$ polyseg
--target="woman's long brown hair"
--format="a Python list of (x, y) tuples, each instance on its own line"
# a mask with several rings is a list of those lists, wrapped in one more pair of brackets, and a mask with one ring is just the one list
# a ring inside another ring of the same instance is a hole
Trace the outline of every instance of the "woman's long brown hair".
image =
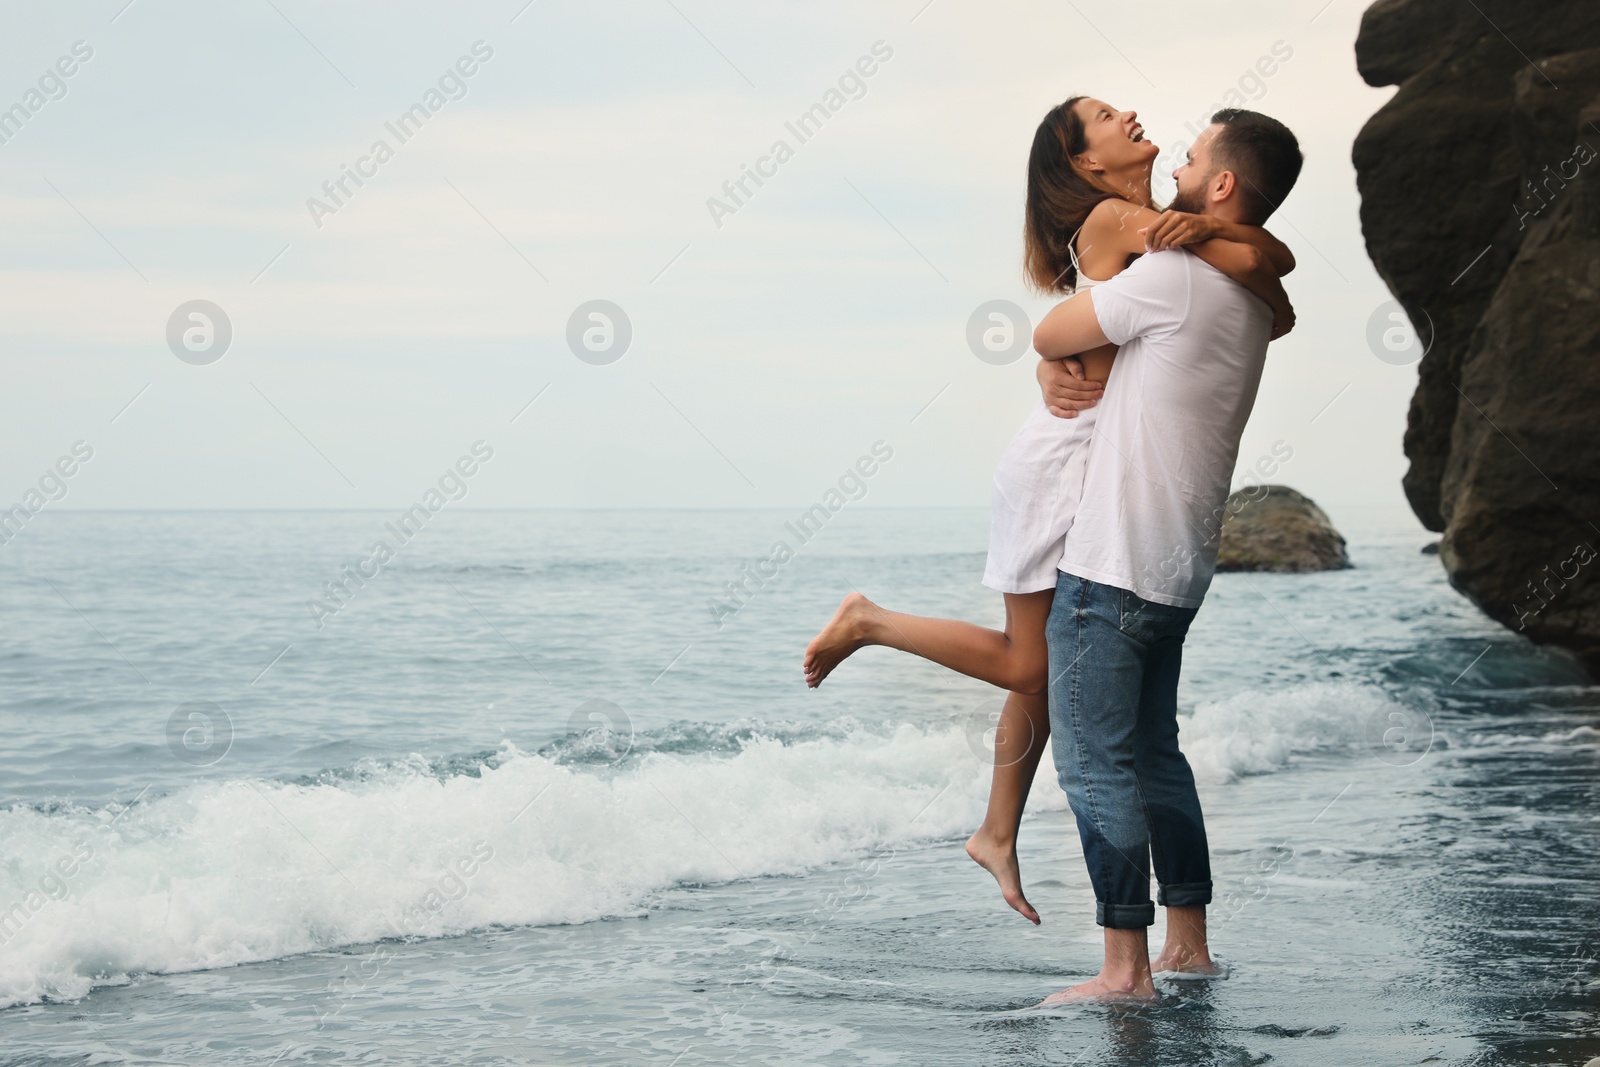
[(1066, 293), (1076, 288), (1077, 276), (1070, 250), (1076, 234), (1098, 202), (1119, 197), (1117, 193), (1074, 165), (1073, 158), (1088, 150), (1084, 124), (1074, 106), (1086, 97), (1075, 96), (1051, 109), (1037, 128), (1029, 156), (1024, 233), (1024, 272), (1029, 285), (1043, 293)]

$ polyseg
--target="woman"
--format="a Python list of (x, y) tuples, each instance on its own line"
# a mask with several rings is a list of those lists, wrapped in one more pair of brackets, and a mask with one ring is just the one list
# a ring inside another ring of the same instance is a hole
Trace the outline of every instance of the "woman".
[[(1035, 924), (1041, 920), (1022, 892), (1014, 840), (1049, 729), (1045, 632), (1065, 536), (1071, 525), (1096, 408), (1071, 419), (1057, 418), (1038, 403), (1000, 460), (994, 481), (990, 547), (983, 584), (1005, 594), (1006, 626), (1002, 632), (955, 620), (921, 618), (884, 610), (859, 594), (851, 594), (805, 651), (806, 685), (816, 687), (845, 657), (870, 644), (904, 650), (1009, 691), (996, 734), (993, 782), (984, 823), (966, 844), (969, 855), (996, 878), (1008, 904)], [(1159, 148), (1147, 140), (1134, 112), (1118, 112), (1099, 100), (1075, 96), (1050, 111), (1037, 129), (1030, 155), (1025, 223), (1025, 272), (1030, 285), (1045, 293), (1071, 293), (1110, 279), (1141, 253), (1182, 245), (1265, 300), (1274, 311), (1274, 337), (1288, 331), (1294, 316), (1278, 278), (1295, 266), (1291, 252), (1264, 230), (1197, 215), (1155, 211), (1151, 197), (1151, 170)], [(1080, 356), (1086, 380), (1107, 382), (1117, 348), (1109, 345)]]

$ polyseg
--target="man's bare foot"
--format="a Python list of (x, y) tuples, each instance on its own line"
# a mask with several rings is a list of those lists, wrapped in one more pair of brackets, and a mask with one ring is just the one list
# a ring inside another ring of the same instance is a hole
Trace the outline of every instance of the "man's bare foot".
[(1199, 979), (1210, 978), (1227, 978), (1229, 973), (1226, 963), (1215, 959), (1203, 948), (1195, 952), (1181, 952), (1167, 948), (1160, 956), (1150, 959), (1151, 972), (1177, 978)]
[(1204, 906), (1169, 906), (1167, 910), (1167, 933), (1160, 955), (1150, 961), (1151, 972), (1167, 974), (1172, 977), (1198, 979), (1227, 977), (1226, 964), (1219, 964), (1209, 953)]
[(1020, 881), (1020, 871), (1013, 841), (1007, 845), (996, 841), (981, 828), (966, 842), (966, 851), (973, 860), (995, 877), (1007, 904), (1035, 925), (1039, 925), (1041, 921), (1037, 912), (1025, 898)]
[(803, 664), (806, 685), (814, 689), (848, 656), (866, 645), (867, 622), (877, 607), (862, 594), (854, 592), (845, 597), (831, 620), (807, 647)]
[(1047, 997), (1039, 1006), (1049, 1006), (1084, 1002), (1117, 1004), (1124, 1003), (1147, 1003), (1158, 999), (1149, 976), (1142, 976), (1141, 980), (1125, 984), (1110, 982), (1103, 975)]

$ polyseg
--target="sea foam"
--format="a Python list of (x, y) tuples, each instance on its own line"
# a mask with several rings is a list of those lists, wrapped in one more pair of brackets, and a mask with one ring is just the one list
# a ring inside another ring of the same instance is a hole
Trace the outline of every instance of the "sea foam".
[(1368, 744), (1374, 733), (1381, 735), (1395, 716), (1421, 730), (1432, 729), (1428, 716), (1402, 706), (1376, 687), (1351, 683), (1323, 682), (1276, 690), (1245, 691), (1223, 700), (1198, 704), (1191, 716), (1180, 717), (1180, 743), (1201, 785), (1220, 785), (1244, 775), (1266, 773), (1287, 766), (1295, 755), (1328, 749), (1355, 748)]
[[(814, 735), (765, 736), (749, 729), (702, 752), (648, 750), (611, 767), (519, 750), (508, 742), (493, 754), (441, 768), (419, 757), (302, 783), (246, 778), (210, 779), (127, 807), (14, 806), (0, 813), (0, 1005), (83, 997), (91, 988), (142, 973), (198, 970), (392, 938), (441, 936), (494, 926), (577, 923), (637, 912), (671, 887), (789, 874), (887, 849), (961, 837), (981, 822), (991, 769), (976, 753), (968, 724), (864, 727), (852, 722)], [(1203, 783), (1283, 766), (1293, 753), (1357, 740), (1368, 716), (1382, 711), (1387, 698), (1356, 686), (1313, 686), (1202, 705), (1183, 719), (1183, 742)], [(1033, 811), (1066, 808), (1047, 753), (1029, 801)]]
[[(0, 1005), (83, 996), (91, 987), (137, 974), (209, 968), (394, 937), (443, 935), (496, 925), (577, 923), (636, 911), (654, 895), (674, 886), (794, 873), (866, 853), (969, 833), (981, 820), (990, 768), (975, 755), (965, 729), (898, 727), (801, 740), (749, 737), (732, 753), (651, 753), (614, 769), (573, 764), (506, 746), (469, 771), (440, 774), (420, 758), (363, 774), (306, 784), (247, 779), (209, 781), (120, 809), (14, 807), (0, 814), (6, 861), (0, 875)], [(1035, 806), (1065, 806), (1043, 775)]]

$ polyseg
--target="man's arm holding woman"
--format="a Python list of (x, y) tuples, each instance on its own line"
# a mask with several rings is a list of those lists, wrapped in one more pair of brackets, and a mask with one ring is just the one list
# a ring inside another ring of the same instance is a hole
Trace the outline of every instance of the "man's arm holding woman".
[(1034, 330), (1033, 347), (1042, 357), (1036, 372), (1047, 408), (1058, 417), (1075, 419), (1080, 411), (1094, 406), (1103, 395), (1105, 382), (1087, 379), (1082, 363), (1075, 357), (1082, 353), (1109, 344), (1094, 312), (1091, 291), (1086, 290), (1059, 304), (1048, 313)]

